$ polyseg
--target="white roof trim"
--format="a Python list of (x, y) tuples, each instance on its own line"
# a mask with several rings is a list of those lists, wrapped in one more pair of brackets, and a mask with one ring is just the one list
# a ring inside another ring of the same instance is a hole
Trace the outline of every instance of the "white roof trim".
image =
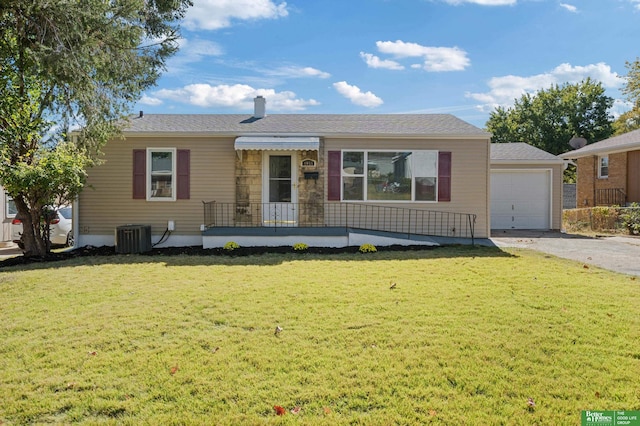
[(264, 136), (244, 136), (235, 138), (234, 150), (312, 150), (319, 151), (319, 137), (286, 137)]
[(536, 165), (553, 165), (564, 164), (565, 160), (559, 158), (557, 159), (551, 159), (547, 160), (537, 159), (492, 159), (490, 161), (491, 164), (502, 164), (525, 165), (529, 165), (527, 164)]

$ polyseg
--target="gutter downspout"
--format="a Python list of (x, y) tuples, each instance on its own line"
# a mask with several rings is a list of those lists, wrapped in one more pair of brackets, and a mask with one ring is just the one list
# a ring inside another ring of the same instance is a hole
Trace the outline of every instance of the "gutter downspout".
[(594, 158), (594, 172), (593, 187), (592, 185), (593, 191), (593, 195), (592, 193), (593, 199), (593, 207), (597, 206), (596, 205), (596, 188), (598, 181), (599, 160), (599, 156), (595, 155), (597, 156), (592, 157)]
[[(492, 234), (491, 223), (491, 140), (490, 137), (487, 141), (487, 164), (486, 189), (487, 187), (486, 196), (486, 225), (488, 232), (487, 238), (491, 238)], [(474, 233), (475, 235), (475, 228)]]

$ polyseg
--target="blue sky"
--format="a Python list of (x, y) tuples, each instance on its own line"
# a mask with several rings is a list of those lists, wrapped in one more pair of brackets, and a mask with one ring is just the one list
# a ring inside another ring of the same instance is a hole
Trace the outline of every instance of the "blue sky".
[(611, 114), (616, 116), (630, 107), (619, 92), (626, 72), (625, 63), (640, 57), (640, 0), (289, 0), (195, 0), (183, 23), (179, 54), (169, 60), (167, 69), (154, 88), (147, 91), (135, 108), (151, 113), (253, 113), (253, 97), (260, 95), (267, 97), (267, 113), (450, 113), (483, 128), (490, 113), (497, 105), (509, 106), (526, 91), (531, 93), (554, 84), (575, 83), (589, 77), (601, 82), (615, 102)]

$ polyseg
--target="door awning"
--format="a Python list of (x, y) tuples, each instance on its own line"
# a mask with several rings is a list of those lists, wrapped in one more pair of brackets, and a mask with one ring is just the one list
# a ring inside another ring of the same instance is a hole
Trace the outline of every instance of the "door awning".
[(245, 136), (236, 138), (234, 146), (236, 151), (241, 150), (319, 150), (319, 137), (269, 137)]

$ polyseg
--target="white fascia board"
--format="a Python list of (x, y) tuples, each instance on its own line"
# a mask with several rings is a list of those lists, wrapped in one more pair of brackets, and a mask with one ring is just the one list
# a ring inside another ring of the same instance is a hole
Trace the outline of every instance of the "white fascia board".
[(533, 165), (557, 165), (564, 164), (565, 160), (561, 159), (555, 160), (528, 160), (525, 159), (521, 160), (490, 160), (491, 165), (516, 165), (520, 166)]
[(573, 150), (558, 156), (567, 159), (574, 159), (587, 157), (594, 156), (598, 156), (607, 155), (631, 151), (640, 150), (640, 143), (636, 142), (623, 145), (618, 145), (614, 147), (607, 147), (592, 149), (583, 153), (574, 154), (572, 155)]

